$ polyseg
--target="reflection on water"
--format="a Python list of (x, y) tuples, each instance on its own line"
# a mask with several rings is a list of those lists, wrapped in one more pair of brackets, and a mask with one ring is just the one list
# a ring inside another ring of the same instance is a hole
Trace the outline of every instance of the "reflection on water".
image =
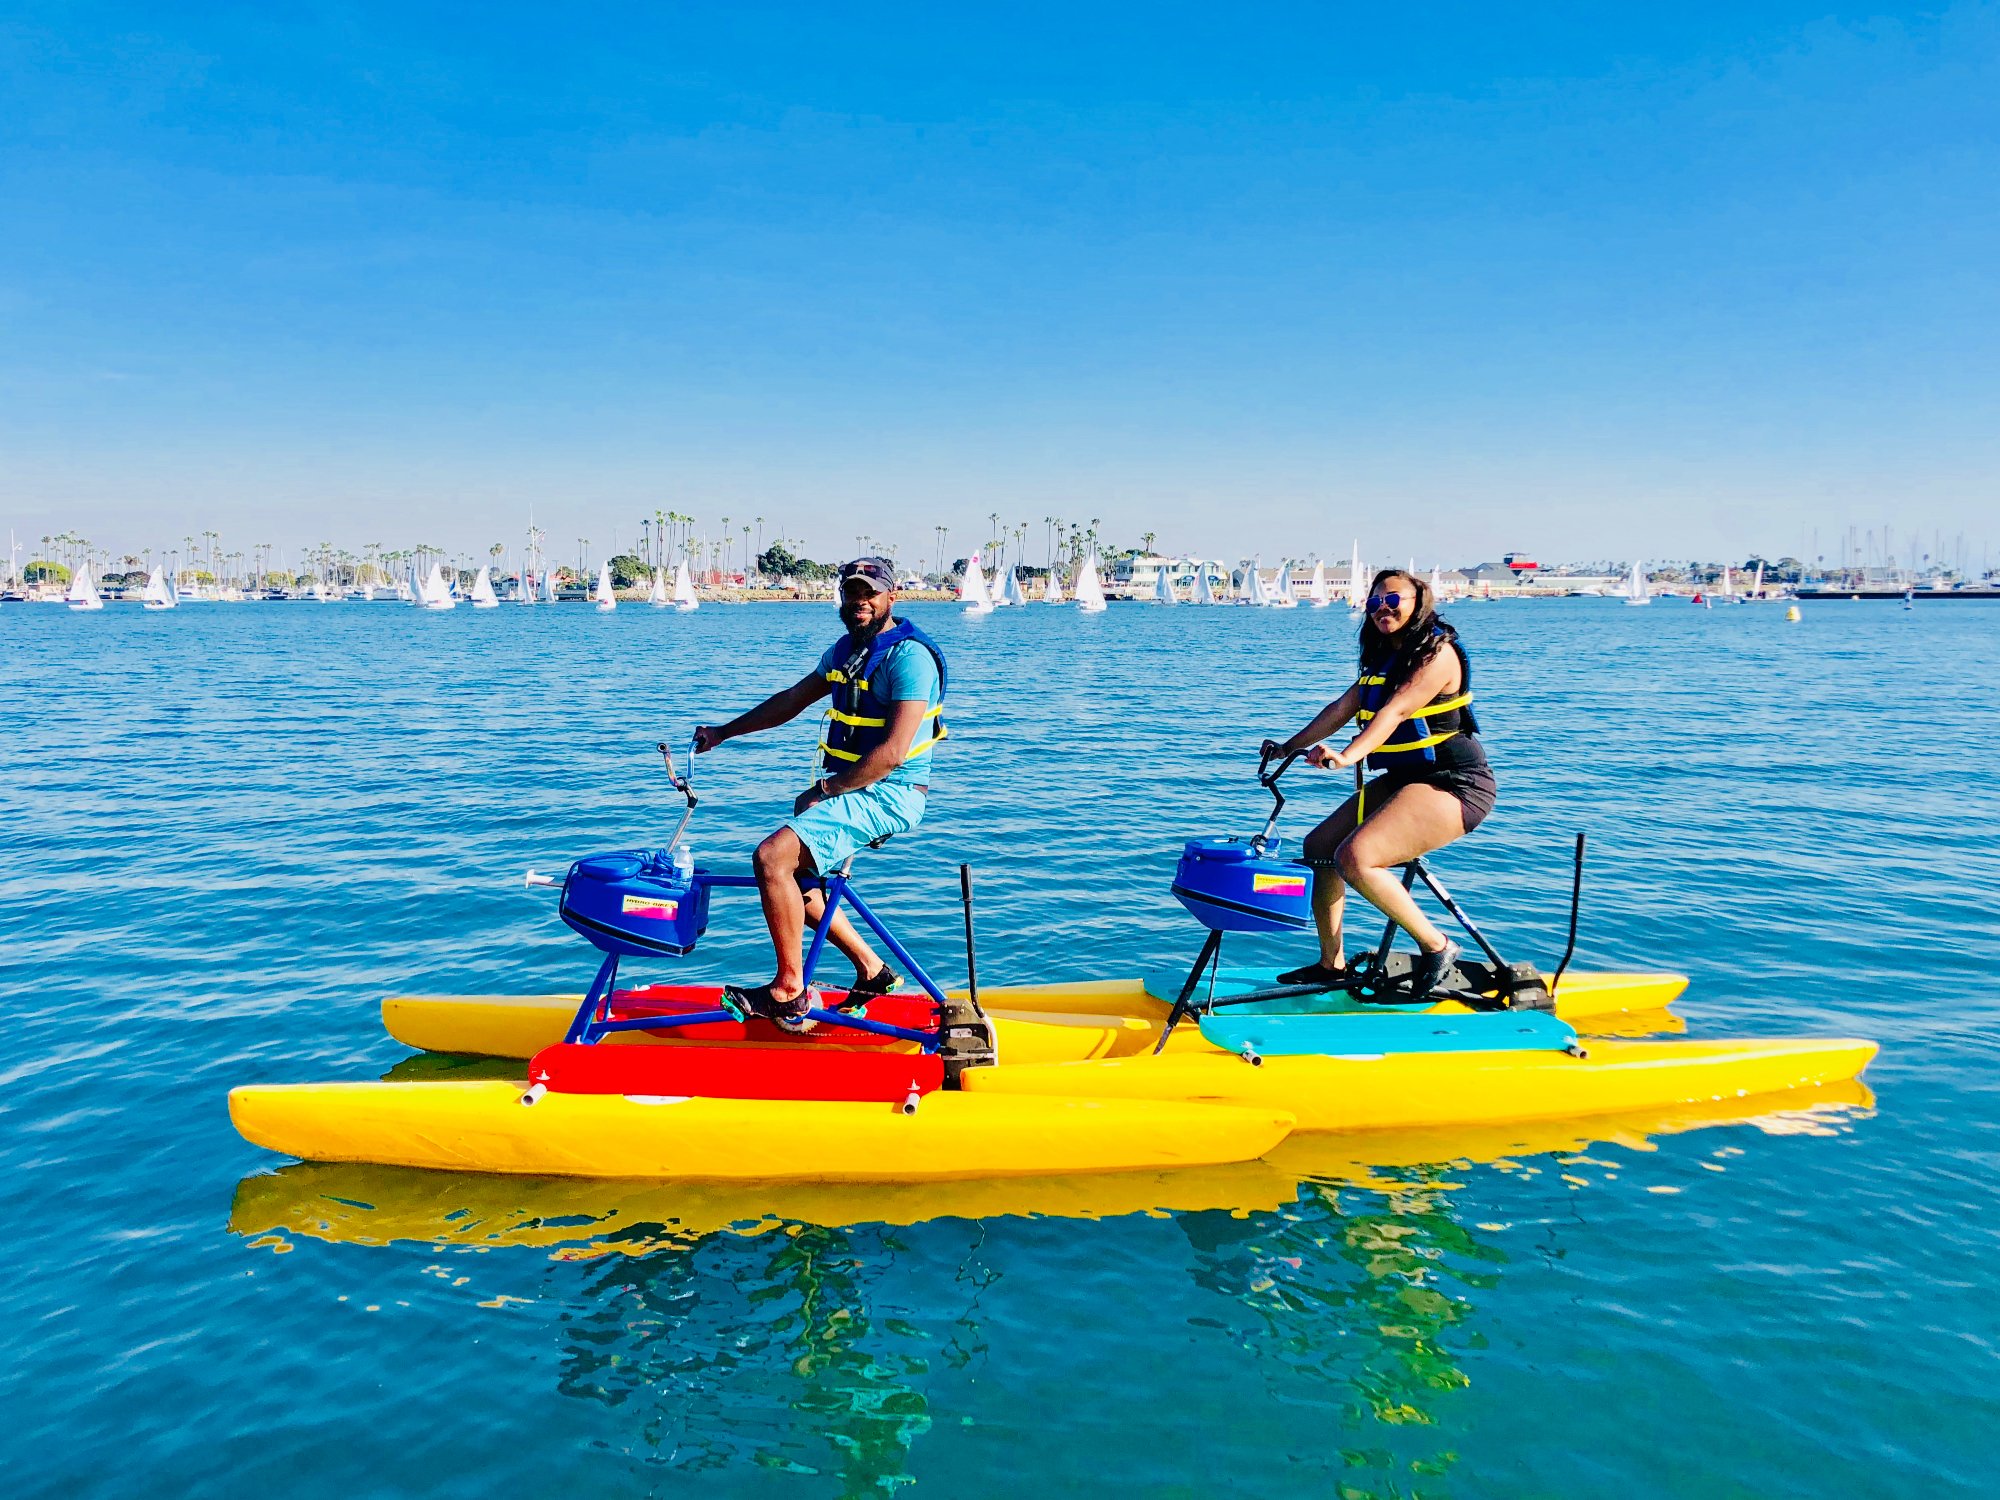
[[(422, 1245), (437, 1255), (537, 1251), (561, 1271), (550, 1328), (559, 1350), (555, 1389), (611, 1413), (631, 1458), (681, 1475), (720, 1472), (739, 1464), (836, 1480), (841, 1495), (878, 1495), (914, 1481), (919, 1446), (941, 1411), (963, 1410), (969, 1383), (992, 1378), (990, 1349), (1023, 1331), (989, 1329), (989, 1303), (1008, 1303), (1038, 1277), (1063, 1275), (1067, 1259), (1142, 1235), (1147, 1253), (1133, 1263), (1151, 1311), (1249, 1351), (1269, 1409), (1321, 1414), (1328, 1440), (1294, 1460), (1350, 1496), (1430, 1492), (1457, 1463), (1442, 1407), (1471, 1382), (1461, 1359), (1482, 1346), (1474, 1315), (1507, 1272), (1503, 1226), (1466, 1223), (1457, 1198), (1470, 1173), (1516, 1172), (1582, 1182), (1592, 1150), (1651, 1151), (1654, 1137), (1745, 1122), (1771, 1132), (1834, 1131), (1872, 1100), (1853, 1082), (1814, 1092), (1624, 1117), (1465, 1131), (1295, 1139), (1268, 1161), (1186, 1172), (912, 1185), (670, 1184), (484, 1177), (357, 1165), (299, 1164), (242, 1181), (230, 1227), (262, 1247), (295, 1236), (354, 1246)], [(989, 1238), (1011, 1222), (1033, 1232), (1035, 1253), (987, 1254)], [(1193, 1421), (1204, 1404), (1199, 1384), (1184, 1392)], [(1029, 1335), (1060, 1342), (1075, 1330), (1047, 1326)], [(1172, 1242), (1144, 1228), (1164, 1220)]]

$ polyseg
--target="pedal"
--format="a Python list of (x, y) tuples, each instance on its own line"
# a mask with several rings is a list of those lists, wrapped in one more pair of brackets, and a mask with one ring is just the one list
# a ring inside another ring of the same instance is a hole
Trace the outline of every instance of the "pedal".
[(997, 1039), (991, 1020), (965, 999), (947, 999), (942, 1018), (944, 1038), (939, 1050), (945, 1071), (945, 1087), (957, 1088), (959, 1075), (967, 1068), (993, 1066), (998, 1062)]
[(1499, 991), (1506, 1009), (1531, 1010), (1553, 1013), (1557, 1006), (1546, 980), (1531, 962), (1508, 963), (1497, 977)]

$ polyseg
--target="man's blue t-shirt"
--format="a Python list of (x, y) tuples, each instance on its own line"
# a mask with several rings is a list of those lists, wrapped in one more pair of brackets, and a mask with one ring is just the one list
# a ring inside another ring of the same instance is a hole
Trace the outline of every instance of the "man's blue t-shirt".
[[(915, 639), (905, 639), (890, 647), (873, 680), (873, 689), (889, 703), (923, 700), (929, 709), (937, 706), (941, 698), (938, 666), (930, 651)], [(933, 751), (926, 747), (890, 773), (884, 781), (928, 785)], [(844, 638), (823, 652), (817, 667), (819, 674), (844, 666), (852, 651)], [(937, 719), (927, 717), (919, 726), (914, 743), (921, 744), (935, 735)], [(831, 763), (828, 770), (838, 769), (838, 762)]]

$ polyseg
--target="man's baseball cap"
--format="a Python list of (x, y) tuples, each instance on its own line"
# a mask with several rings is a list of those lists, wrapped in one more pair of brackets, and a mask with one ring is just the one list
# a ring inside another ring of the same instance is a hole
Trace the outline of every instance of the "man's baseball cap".
[(870, 584), (875, 593), (894, 592), (896, 583), (893, 566), (888, 560), (880, 557), (866, 556), (844, 563), (838, 572), (841, 585), (851, 579), (859, 579)]

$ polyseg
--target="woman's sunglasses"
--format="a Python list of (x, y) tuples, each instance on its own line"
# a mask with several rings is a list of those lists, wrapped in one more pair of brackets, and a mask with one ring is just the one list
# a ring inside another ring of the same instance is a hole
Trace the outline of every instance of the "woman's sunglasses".
[(1399, 592), (1392, 591), (1384, 594), (1369, 596), (1366, 602), (1367, 609), (1370, 613), (1386, 608), (1392, 610), (1400, 608), (1404, 596)]

